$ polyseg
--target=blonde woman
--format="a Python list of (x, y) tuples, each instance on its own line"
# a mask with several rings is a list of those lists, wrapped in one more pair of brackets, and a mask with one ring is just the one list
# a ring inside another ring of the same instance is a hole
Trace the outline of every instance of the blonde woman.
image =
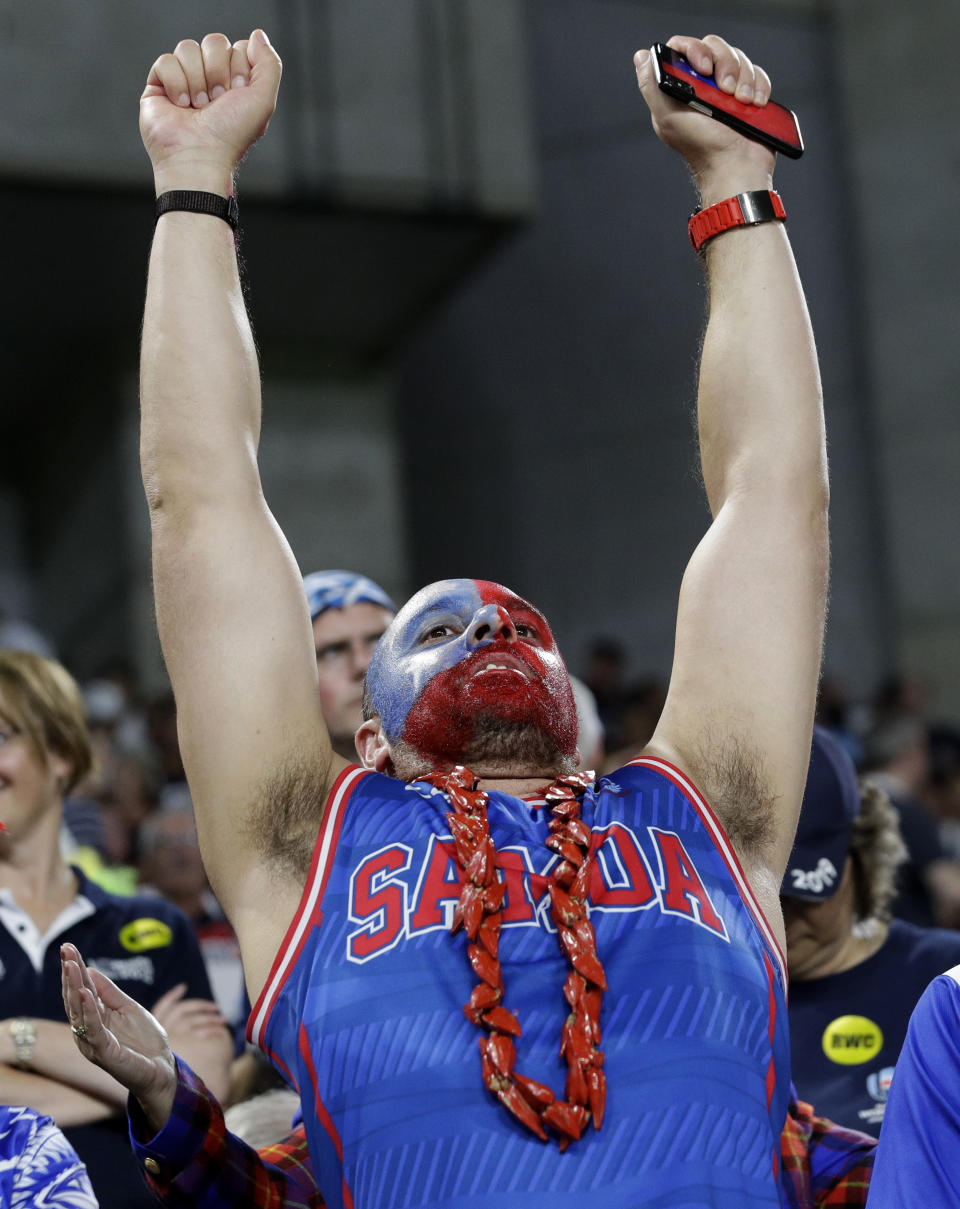
[(0, 836), (0, 1103), (27, 1105), (52, 1118), (63, 1130), (86, 1164), (100, 1200), (116, 1209), (153, 1204), (130, 1152), (124, 1117), (126, 1089), (81, 1057), (63, 1017), (59, 947), (66, 940), (79, 946), (95, 966), (161, 1019), (178, 1049), (223, 1094), (232, 1044), (212, 999), (199, 948), (186, 916), (161, 898), (111, 896), (64, 861), (60, 849), (63, 798), (91, 767), (91, 752), (81, 696), (74, 680), (59, 663), (28, 651), (0, 650), (0, 817), (6, 828)]

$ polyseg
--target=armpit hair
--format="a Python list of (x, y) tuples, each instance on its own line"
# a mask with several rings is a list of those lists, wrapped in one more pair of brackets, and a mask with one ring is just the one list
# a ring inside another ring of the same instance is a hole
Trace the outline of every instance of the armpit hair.
[(701, 776), (701, 787), (733, 845), (743, 857), (765, 859), (769, 854), (775, 838), (774, 808), (776, 799), (765, 770), (762, 753), (739, 737), (722, 731), (718, 728), (709, 728), (701, 737), (697, 758)]
[(249, 812), (245, 830), (250, 843), (257, 845), (280, 876), (294, 878), (302, 883), (308, 874), (318, 830), (326, 800), (325, 790), (328, 767), (322, 760), (293, 755), (272, 771), (263, 781), (258, 798)]

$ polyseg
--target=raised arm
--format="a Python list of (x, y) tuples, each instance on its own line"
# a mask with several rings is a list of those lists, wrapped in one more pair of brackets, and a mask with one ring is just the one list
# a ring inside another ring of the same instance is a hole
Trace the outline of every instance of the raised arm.
[[(309, 852), (334, 759), (319, 709), (310, 625), (297, 565), (263, 498), (256, 459), (260, 422), (259, 365), (240, 287), (233, 231), (225, 220), (203, 213), (171, 211), (158, 220), (150, 261), (141, 359), (142, 467), (152, 526), (154, 582), (159, 633), (177, 701), (180, 742), (196, 810), (202, 851), (210, 880), (240, 939), (251, 996), (256, 995), (303, 885), (296, 869), (269, 848), (264, 822), (289, 809), (281, 821), (286, 841)], [(140, 130), (154, 169), (156, 192), (199, 190), (225, 197), (232, 194), (233, 171), (251, 144), (264, 132), (275, 107), (281, 62), (261, 30), (233, 45), (220, 33), (182, 44), (155, 62), (141, 100)]]
[[(702, 471), (713, 522), (687, 566), (681, 590), (673, 668), (667, 702), (649, 751), (675, 761), (700, 785), (727, 828), (764, 903), (776, 913), (774, 892), (789, 853), (807, 770), (824, 621), (828, 571), (827, 476), (821, 393), (813, 335), (784, 223), (774, 221), (724, 232), (705, 245), (710, 310), (700, 365), (698, 408)], [(655, 86), (649, 56), (637, 55), (638, 80), (660, 138), (686, 156), (705, 207), (744, 191), (771, 189), (774, 156), (762, 146), (664, 97)], [(670, 40), (701, 72), (749, 89), (761, 103), (771, 95), (768, 76), (719, 38)]]

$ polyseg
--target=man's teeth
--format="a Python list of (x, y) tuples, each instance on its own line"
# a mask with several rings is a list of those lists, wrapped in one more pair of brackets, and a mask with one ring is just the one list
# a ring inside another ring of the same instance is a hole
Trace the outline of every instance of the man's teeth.
[(474, 675), (480, 676), (488, 672), (497, 670), (510, 671), (525, 678), (525, 674), (520, 669), (506, 665), (496, 664), (490, 663)]

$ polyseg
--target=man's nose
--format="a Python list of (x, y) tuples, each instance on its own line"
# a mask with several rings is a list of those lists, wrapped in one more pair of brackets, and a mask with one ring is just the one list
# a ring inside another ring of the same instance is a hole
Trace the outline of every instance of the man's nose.
[(501, 605), (489, 604), (480, 608), (474, 615), (467, 632), (467, 644), (472, 647), (496, 638), (502, 641), (513, 642), (517, 640), (516, 630), (506, 610)]
[(350, 673), (354, 679), (361, 680), (365, 677), (371, 662), (374, 648), (366, 643), (353, 643), (349, 649)]

